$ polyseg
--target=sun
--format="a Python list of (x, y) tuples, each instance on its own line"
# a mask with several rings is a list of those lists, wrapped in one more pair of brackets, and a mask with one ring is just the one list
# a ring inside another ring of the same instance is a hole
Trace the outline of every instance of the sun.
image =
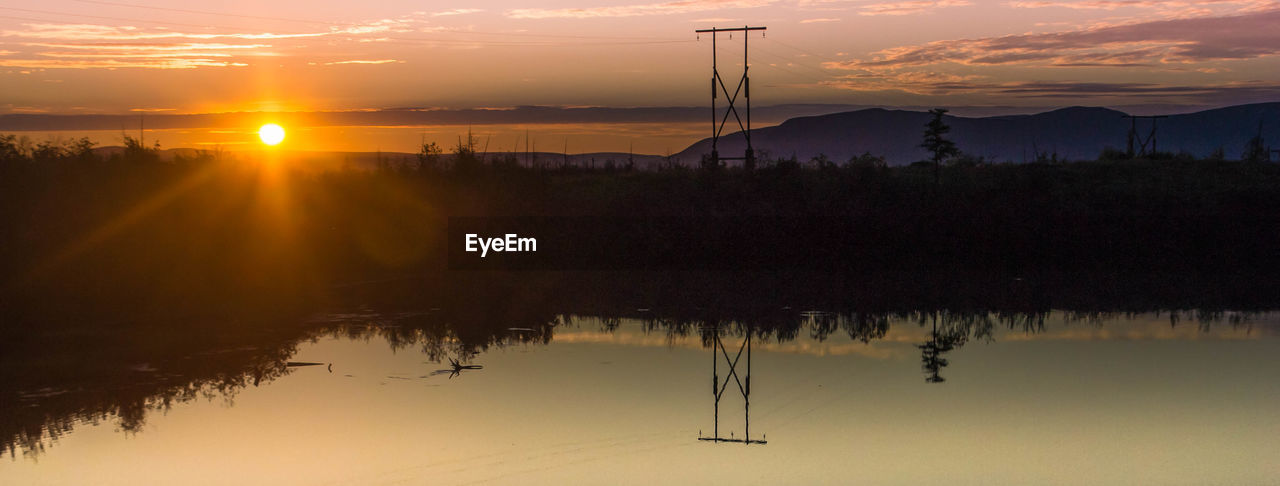
[(260, 138), (264, 144), (272, 146), (276, 145), (282, 142), (285, 137), (285, 131), (279, 124), (270, 123), (261, 126), (258, 132)]

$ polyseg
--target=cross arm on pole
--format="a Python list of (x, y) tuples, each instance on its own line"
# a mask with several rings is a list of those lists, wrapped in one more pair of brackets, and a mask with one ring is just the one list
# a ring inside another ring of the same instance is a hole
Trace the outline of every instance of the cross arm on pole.
[(766, 27), (755, 27), (743, 26), (745, 27), (731, 28), (717, 28), (703, 29), (695, 30), (696, 33), (711, 33), (722, 32), (745, 31), (759, 31), (766, 30)]

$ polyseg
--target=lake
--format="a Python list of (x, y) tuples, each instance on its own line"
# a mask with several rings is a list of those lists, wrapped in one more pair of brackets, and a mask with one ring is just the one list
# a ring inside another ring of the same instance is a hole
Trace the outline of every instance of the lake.
[[(170, 360), (120, 364), (110, 391), (77, 382), (75, 373), (43, 377), (49, 387), (23, 386), (6, 431), (33, 429), (31, 419), (46, 429), (38, 441), (19, 442), (0, 462), (0, 484), (727, 484), (1268, 484), (1280, 475), (1280, 418), (1274, 412), (1280, 400), (1280, 314), (1263, 312), (954, 312), (835, 313), (798, 307), (776, 309), (794, 325), (763, 328), (730, 320), (673, 318), (642, 307), (624, 317), (556, 315), (541, 327), (517, 322), (482, 339), (433, 316), (442, 310), (332, 312), (313, 316), (294, 338), (203, 351)], [(146, 391), (130, 396), (128, 383)]]

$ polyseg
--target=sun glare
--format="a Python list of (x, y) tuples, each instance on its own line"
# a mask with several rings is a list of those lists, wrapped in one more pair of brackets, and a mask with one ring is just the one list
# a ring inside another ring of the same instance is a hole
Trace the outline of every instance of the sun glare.
[(258, 132), (260, 138), (264, 144), (272, 146), (276, 145), (282, 142), (285, 137), (285, 131), (280, 125), (272, 123), (263, 125)]

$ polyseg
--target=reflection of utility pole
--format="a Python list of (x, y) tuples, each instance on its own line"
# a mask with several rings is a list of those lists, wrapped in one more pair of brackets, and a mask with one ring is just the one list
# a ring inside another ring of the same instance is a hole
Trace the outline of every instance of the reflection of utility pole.
[[(713, 125), (711, 161), (712, 167), (718, 167), (721, 160), (744, 160), (744, 167), (749, 169), (754, 167), (755, 159), (750, 137), (750, 90), (749, 86), (747, 50), (750, 31), (764, 31), (767, 27), (755, 27), (745, 26), (741, 28), (716, 28), (695, 30), (696, 33), (709, 33), (712, 38), (713, 64), (713, 77), (711, 81), (712, 119)], [(718, 71), (717, 63), (716, 38), (719, 32), (739, 32), (743, 32), (744, 50), (743, 72), (737, 87), (731, 96)], [(718, 151), (718, 140), (730, 114), (733, 114), (743, 134), (746, 144), (745, 157), (720, 157)], [(721, 118), (716, 108), (716, 99), (721, 91), (727, 98), (728, 104), (724, 114)], [(740, 92), (744, 95), (745, 106), (745, 124), (734, 105)]]
[[(731, 360), (721, 339), (718, 327), (713, 327), (711, 331), (713, 335), (712, 343), (713, 367), (713, 376), (712, 389), (714, 400), (713, 436), (709, 437), (699, 437), (699, 440), (715, 442), (729, 442), (747, 444), (767, 444), (767, 440), (754, 440), (750, 438), (749, 418), (750, 414), (750, 404), (749, 400), (750, 390), (751, 355), (751, 331), (749, 330), (736, 355)], [(731, 380), (735, 382), (744, 400), (744, 438), (721, 437), (718, 431), (718, 421), (719, 403)], [(722, 356), (728, 367), (728, 374), (723, 382), (719, 379), (718, 365)], [(738, 377), (737, 366), (745, 350), (746, 356), (746, 372), (744, 377)]]
[[(1135, 156), (1139, 156), (1155, 154), (1157, 150), (1156, 137), (1157, 119), (1168, 117), (1164, 115), (1148, 115), (1144, 116), (1134, 115), (1122, 115), (1122, 118), (1127, 118), (1131, 120), (1131, 127), (1128, 134), (1127, 151), (1127, 155), (1131, 158)], [(1137, 135), (1136, 119), (1151, 119), (1151, 131), (1145, 139)], [(1139, 143), (1139, 152), (1135, 154), (1134, 149), (1134, 143), (1136, 139)], [(1147, 152), (1146, 147), (1149, 142), (1151, 146), (1150, 152)]]

